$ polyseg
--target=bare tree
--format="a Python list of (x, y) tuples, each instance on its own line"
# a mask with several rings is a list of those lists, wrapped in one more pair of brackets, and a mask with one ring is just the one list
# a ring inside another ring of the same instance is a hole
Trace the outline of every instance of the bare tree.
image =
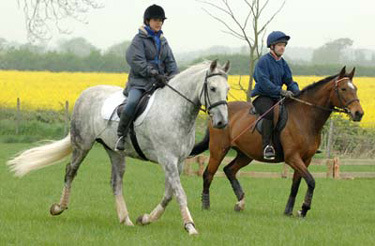
[(53, 29), (57, 29), (61, 33), (70, 33), (67, 29), (61, 27), (61, 21), (69, 19), (73, 19), (86, 24), (86, 13), (91, 9), (101, 8), (103, 5), (97, 0), (17, 0), (19, 7), (23, 9), (28, 33), (28, 37), (30, 41), (39, 40), (47, 40), (51, 38)]
[[(212, 9), (216, 10), (220, 14), (216, 14), (204, 8), (204, 11), (213, 18), (223, 24), (227, 28), (224, 32), (233, 36), (245, 42), (249, 49), (249, 59), (250, 63), (249, 68), (249, 75), (248, 88), (247, 90), (239, 83), (240, 88), (246, 93), (247, 101), (251, 101), (251, 91), (253, 87), (253, 74), (256, 62), (262, 54), (265, 32), (267, 27), (281, 10), (285, 4), (285, 0), (281, 4), (279, 8), (271, 15), (267, 21), (261, 21), (261, 18), (270, 1), (268, 0), (263, 1), (259, 0), (243, 0), (244, 7), (241, 9), (246, 9), (247, 14), (245, 18), (241, 20), (240, 16), (235, 14), (231, 5), (228, 0), (221, 0), (221, 3), (217, 4), (218, 1), (197, 0)], [(226, 15), (226, 19), (219, 17), (222, 15)]]

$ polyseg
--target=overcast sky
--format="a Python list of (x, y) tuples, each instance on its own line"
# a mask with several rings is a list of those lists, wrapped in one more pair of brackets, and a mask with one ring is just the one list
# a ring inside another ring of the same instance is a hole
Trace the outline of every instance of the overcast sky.
[[(55, 34), (51, 43), (55, 43), (57, 39), (82, 36), (97, 47), (103, 49), (115, 43), (125, 40), (131, 40), (136, 33), (138, 28), (142, 23), (143, 13), (146, 7), (154, 3), (162, 6), (166, 12), (167, 20), (162, 28), (173, 50), (179, 52), (203, 49), (216, 45), (222, 45), (232, 47), (238, 47), (245, 44), (241, 41), (221, 31), (226, 29), (222, 24), (213, 19), (203, 11), (201, 7), (210, 8), (195, 0), (132, 0), (101, 0), (104, 4), (103, 8), (90, 11), (87, 15), (88, 24), (73, 22), (66, 23), (65, 27), (70, 29), (72, 33), (68, 35)], [(292, 37), (290, 45), (296, 47), (318, 47), (329, 41), (339, 38), (348, 37), (354, 40), (354, 47), (375, 49), (375, 1), (367, 0), (286, 0), (286, 4), (282, 10), (267, 29), (267, 34), (274, 30), (281, 30), (288, 34)], [(0, 37), (4, 38), (9, 41), (15, 41), (23, 43), (27, 42), (27, 37), (23, 12), (19, 7), (16, 0), (0, 0)], [(241, 15), (246, 7), (242, 0), (228, 0), (236, 12)], [(265, 10), (265, 19), (277, 9), (283, 1), (280, 0), (270, 0), (269, 8)], [(216, 0), (214, 2), (220, 3), (222, 1)]]

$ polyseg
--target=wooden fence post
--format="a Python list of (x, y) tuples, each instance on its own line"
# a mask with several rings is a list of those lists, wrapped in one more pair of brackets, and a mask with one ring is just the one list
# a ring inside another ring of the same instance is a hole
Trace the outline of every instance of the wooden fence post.
[(327, 169), (326, 177), (328, 178), (332, 178), (333, 176), (333, 161), (331, 159), (327, 159), (326, 163)]
[(17, 132), (15, 132), (17, 136), (19, 134), (20, 118), (20, 98), (17, 98), (17, 105), (16, 120), (16, 129), (15, 131)]
[(327, 159), (330, 159), (331, 153), (332, 142), (333, 128), (333, 120), (334, 119), (330, 118), (330, 126), (328, 136), (327, 151)]
[(207, 159), (207, 157), (202, 155), (203, 156), (199, 156), (198, 163), (199, 167), (197, 175), (199, 176), (203, 176), (205, 164)]
[(67, 100), (65, 103), (65, 117), (64, 115), (65, 120), (64, 131), (64, 135), (65, 137), (68, 133), (69, 129), (69, 103)]
[(333, 160), (333, 178), (335, 179), (339, 179), (340, 177), (340, 164), (338, 156), (337, 158), (336, 156)]
[(283, 178), (287, 178), (288, 176), (288, 165), (285, 163), (283, 163), (283, 170), (281, 176)]

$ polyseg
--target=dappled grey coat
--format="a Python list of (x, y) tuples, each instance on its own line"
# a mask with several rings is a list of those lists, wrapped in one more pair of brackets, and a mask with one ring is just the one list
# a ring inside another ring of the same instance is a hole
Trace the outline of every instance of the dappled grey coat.
[(164, 74), (170, 76), (177, 74), (178, 70), (174, 56), (165, 37), (161, 33), (160, 42), (159, 64), (156, 64), (154, 61), (157, 54), (157, 50), (155, 42), (152, 36), (145, 30), (144, 26), (139, 27), (139, 33), (134, 37), (131, 44), (127, 50), (126, 55), (126, 59), (131, 69), (129, 74), (127, 86), (125, 93), (129, 91), (130, 88), (139, 88), (147, 90), (150, 89), (155, 80), (150, 74), (153, 69), (157, 70), (160, 74)]

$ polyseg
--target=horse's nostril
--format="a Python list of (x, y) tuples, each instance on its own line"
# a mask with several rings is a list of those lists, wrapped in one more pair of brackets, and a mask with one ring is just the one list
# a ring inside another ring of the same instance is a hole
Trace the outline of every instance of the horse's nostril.
[(354, 120), (356, 121), (360, 121), (362, 119), (363, 115), (363, 113), (359, 111), (356, 111), (354, 114)]

